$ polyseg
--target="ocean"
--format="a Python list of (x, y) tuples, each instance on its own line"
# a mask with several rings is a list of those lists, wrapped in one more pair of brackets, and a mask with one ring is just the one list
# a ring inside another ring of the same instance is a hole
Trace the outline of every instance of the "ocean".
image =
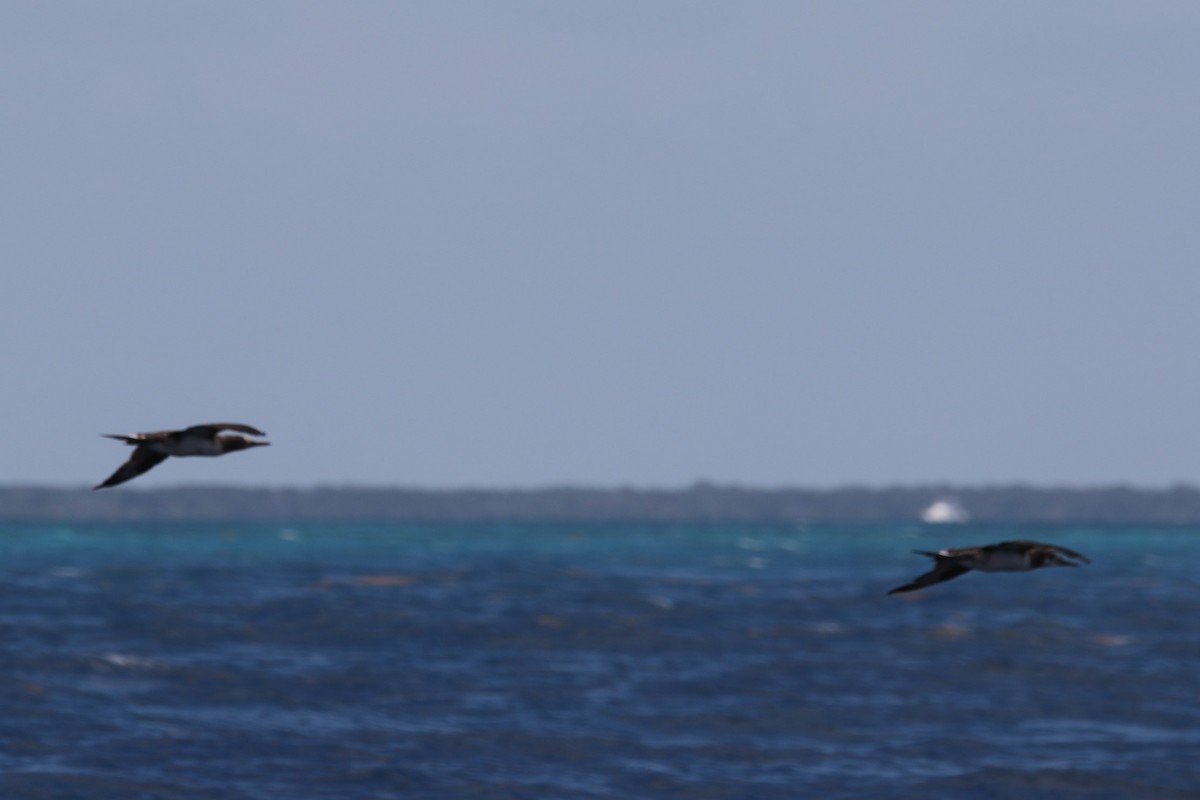
[[(779, 798), (1200, 798), (1200, 529), (961, 525), (840, 526), (680, 524), (142, 524), (0, 525), (0, 797), (36, 800), (186, 800), (438, 798), (764, 800)], [(971, 574), (913, 594), (886, 596), (887, 590), (927, 570), (928, 561), (911, 550), (978, 544), (1027, 537), (1079, 549), (1094, 560), (1089, 566), (1016, 574)]]

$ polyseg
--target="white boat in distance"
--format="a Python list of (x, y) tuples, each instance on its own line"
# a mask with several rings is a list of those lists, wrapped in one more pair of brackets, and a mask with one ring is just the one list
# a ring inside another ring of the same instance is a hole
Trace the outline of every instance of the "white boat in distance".
[(923, 522), (939, 524), (950, 523), (966, 523), (970, 518), (967, 511), (958, 501), (951, 498), (944, 498), (937, 500), (924, 509), (920, 515)]

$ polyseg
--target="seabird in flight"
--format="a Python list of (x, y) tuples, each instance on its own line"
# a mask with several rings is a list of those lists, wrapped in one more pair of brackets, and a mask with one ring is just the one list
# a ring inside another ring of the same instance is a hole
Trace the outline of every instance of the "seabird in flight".
[(247, 425), (234, 423), (208, 423), (189, 427), (185, 429), (123, 435), (102, 434), (107, 437), (119, 440), (135, 448), (129, 459), (102, 483), (92, 488), (99, 489), (119, 485), (146, 472), (170, 456), (216, 456), (253, 447), (269, 445), (269, 442), (255, 440), (239, 435), (219, 435), (221, 431), (230, 430), (257, 436), (266, 436), (264, 432)]
[(903, 593), (923, 588), (955, 578), (972, 570), (987, 572), (1022, 572), (1052, 566), (1076, 567), (1081, 565), (1077, 562), (1090, 563), (1088, 557), (1065, 547), (1025, 540), (1013, 540), (990, 545), (942, 550), (935, 552), (917, 550), (913, 552), (931, 557), (935, 562), (933, 569), (909, 583), (890, 590), (888, 594)]

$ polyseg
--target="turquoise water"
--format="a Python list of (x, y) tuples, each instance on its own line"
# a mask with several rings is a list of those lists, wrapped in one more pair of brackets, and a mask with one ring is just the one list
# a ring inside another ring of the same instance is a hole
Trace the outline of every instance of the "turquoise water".
[[(0, 527), (0, 699), (0, 796), (27, 798), (655, 798), (1200, 798), (1200, 578), (1200, 529), (647, 525), (144, 525), (9, 525)], [(918, 593), (886, 597), (885, 592), (928, 568), (912, 549), (980, 544), (1010, 538), (1032, 538), (1073, 547), (1094, 559), (1090, 566), (1022, 574), (972, 574)]]

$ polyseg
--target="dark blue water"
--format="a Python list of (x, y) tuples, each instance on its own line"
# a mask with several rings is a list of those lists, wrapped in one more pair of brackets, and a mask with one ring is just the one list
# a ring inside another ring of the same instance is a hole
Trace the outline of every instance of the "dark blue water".
[[(329, 798), (682, 798), (702, 800), (800, 798), (1200, 798), (1200, 530), (943, 527), (793, 527), (573, 525), (146, 525), (136, 526), (7, 526), (0, 528), (0, 798)], [(1025, 574), (973, 574), (910, 596), (884, 593), (927, 568), (911, 548), (977, 544), (1008, 538), (1037, 538), (1084, 551), (1093, 565)]]

